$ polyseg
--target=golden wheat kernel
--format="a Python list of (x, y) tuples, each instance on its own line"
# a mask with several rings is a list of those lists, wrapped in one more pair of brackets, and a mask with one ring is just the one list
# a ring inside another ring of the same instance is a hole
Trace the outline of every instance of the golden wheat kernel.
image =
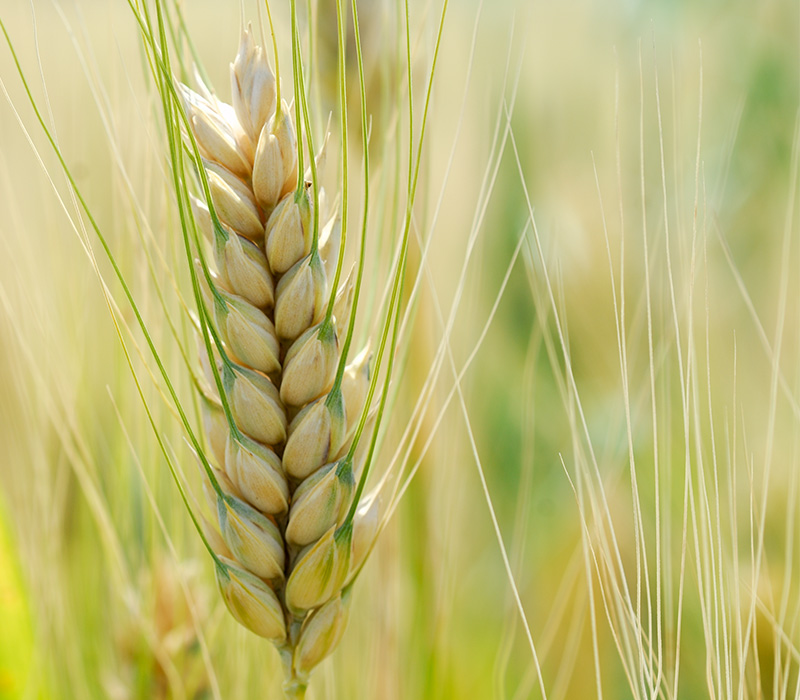
[(277, 138), (269, 130), (265, 124), (259, 138), (255, 156), (252, 180), (253, 190), (257, 201), (265, 212), (271, 211), (278, 202), (283, 185), (284, 176), (282, 170), (282, 159)]
[(301, 480), (306, 478), (337, 454), (344, 442), (347, 430), (347, 423), (340, 394), (331, 401), (326, 397), (320, 398), (303, 408), (295, 417), (289, 427), (289, 435), (283, 456), (283, 465), (285, 473), (294, 479)]
[(303, 623), (294, 654), (294, 667), (301, 674), (307, 674), (330, 654), (336, 648), (342, 637), (348, 621), (349, 612), (350, 590), (341, 593), (307, 616)]
[(338, 363), (338, 339), (333, 325), (324, 322), (309, 329), (292, 344), (285, 358), (281, 386), (281, 398), (285, 405), (302, 406), (329, 391), (333, 383)]
[(326, 465), (302, 482), (294, 494), (286, 532), (286, 540), (294, 545), (305, 546), (321, 538), (329, 528), (339, 523), (349, 508), (355, 485), (351, 465), (347, 462), (342, 461)]
[(276, 104), (276, 79), (268, 64), (262, 47), (254, 42), (250, 25), (242, 33), (238, 53), (230, 67), (232, 102), (238, 121), (251, 142), (255, 144), (265, 124), (274, 111)]
[(291, 119), (289, 108), (286, 102), (282, 100), (280, 113), (274, 115), (272, 132), (277, 139), (282, 161), (284, 180), (283, 186), (279, 194), (279, 198), (295, 188), (298, 180), (298, 157), (297, 152), (298, 148), (294, 126)]
[(350, 555), (352, 542), (352, 526), (337, 530), (334, 525), (318, 541), (301, 550), (286, 585), (285, 594), (286, 603), (290, 611), (298, 616), (309, 610), (321, 606), (341, 590), (349, 570)]
[(209, 189), (217, 215), (221, 221), (240, 234), (252, 240), (260, 240), (264, 233), (264, 229), (256, 202), (248, 186), (233, 173), (218, 164), (208, 161), (203, 161), (207, 176)]
[(356, 511), (353, 523), (353, 536), (350, 569), (350, 576), (356, 573), (366, 559), (377, 536), (381, 509), (381, 503), (380, 494), (376, 491), (364, 497)]
[(280, 369), (279, 353), (280, 349), (273, 324), (263, 312), (242, 298), (228, 293), (223, 290), (217, 290), (223, 300), (223, 304), (213, 301), (218, 331), (229, 350), (242, 364), (267, 374)]
[(323, 264), (317, 253), (313, 253), (299, 261), (281, 278), (276, 289), (275, 326), (279, 339), (294, 340), (316, 322), (320, 321), (327, 304), (327, 281)]
[(238, 121), (234, 108), (230, 105), (221, 101), (214, 96), (213, 103), (223, 119), (225, 120), (234, 136), (241, 152), (245, 157), (250, 167), (250, 174), (252, 171), (252, 167), (254, 159), (255, 147), (255, 143), (249, 137)]
[(243, 499), (265, 514), (276, 515), (287, 512), (289, 500), (289, 491), (286, 479), (282, 471), (280, 458), (268, 447), (244, 435), (236, 436), (230, 435), (226, 446), (225, 471), (240, 493)]
[(237, 123), (231, 123), (220, 111), (217, 105), (213, 104), (200, 95), (184, 85), (180, 85), (182, 100), (194, 135), (203, 156), (220, 164), (236, 175), (246, 178), (250, 176), (252, 165), (246, 154), (241, 149), (237, 139), (236, 131)]
[(277, 275), (285, 273), (311, 251), (313, 234), (312, 225), (313, 203), (310, 198), (307, 187), (300, 192), (290, 192), (282, 198), (268, 219), (266, 229), (266, 255), (272, 272)]
[(282, 196), (293, 188), (297, 177), (297, 144), (287, 104), (282, 100), (280, 112), (272, 115), (260, 132), (255, 154), (252, 176), (253, 190), (257, 200), (263, 209), (270, 210), (275, 206)]
[(232, 616), (241, 624), (254, 633), (277, 643), (283, 641), (286, 636), (285, 619), (281, 605), (274, 591), (262, 580), (239, 566), (233, 561), (221, 558), (222, 566), (218, 563), (215, 568), (219, 590)]
[(242, 297), (255, 306), (262, 309), (272, 307), (275, 296), (274, 282), (268, 266), (265, 254), (257, 245), (248, 239), (241, 237), (229, 229), (227, 241), (216, 246), (217, 262), (220, 271), (224, 271), (227, 282), (226, 287), (232, 292)]
[(265, 580), (283, 578), (284, 554), (283, 540), (277, 526), (257, 510), (242, 500), (228, 496), (217, 497), (217, 514), (221, 534), (236, 560), (250, 572)]
[(269, 445), (276, 445), (286, 440), (287, 428), (287, 421), (284, 408), (281, 402), (278, 390), (268, 378), (262, 374), (244, 367), (235, 366), (233, 383), (229, 393), (231, 410), (235, 423), (246, 434), (256, 440)]

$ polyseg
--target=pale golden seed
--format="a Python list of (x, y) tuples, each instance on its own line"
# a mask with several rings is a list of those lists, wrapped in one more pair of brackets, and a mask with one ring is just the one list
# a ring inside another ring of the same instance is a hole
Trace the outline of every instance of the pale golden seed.
[(284, 181), (279, 197), (284, 195), (296, 187), (298, 176), (298, 168), (297, 143), (295, 129), (290, 115), (289, 108), (285, 101), (282, 100), (280, 114), (276, 112), (272, 132), (276, 137), (281, 155), (283, 167)]
[(224, 306), (213, 301), (218, 330), (230, 352), (243, 364), (266, 374), (280, 370), (279, 354), (280, 350), (274, 327), (269, 318), (259, 309), (240, 297), (218, 290), (224, 301)]
[(277, 643), (284, 640), (286, 636), (285, 620), (281, 605), (274, 591), (262, 580), (239, 566), (232, 560), (221, 558), (222, 564), (215, 567), (219, 589), (229, 611), (238, 622), (254, 633)]
[(252, 240), (258, 240), (264, 235), (264, 229), (258, 208), (249, 187), (234, 174), (220, 165), (206, 161), (204, 165), (206, 170), (209, 188), (216, 212), (221, 222), (225, 223), (238, 233)]
[(307, 674), (333, 652), (343, 636), (348, 620), (350, 595), (348, 591), (336, 596), (319, 608), (307, 616), (302, 626), (299, 639), (294, 654), (294, 668), (301, 674)]
[(282, 471), (280, 458), (268, 447), (243, 435), (236, 438), (229, 436), (226, 448), (225, 470), (244, 500), (265, 514), (276, 515), (287, 512), (289, 500), (289, 491), (286, 479)]
[(268, 220), (266, 228), (266, 255), (272, 272), (277, 275), (284, 274), (312, 250), (312, 203), (305, 188), (300, 194), (290, 192), (282, 198)]
[(274, 111), (276, 104), (276, 79), (268, 64), (263, 49), (254, 42), (250, 25), (242, 33), (238, 54), (230, 67), (231, 81), (232, 104), (239, 122), (252, 144), (256, 143), (263, 127)]
[(337, 532), (335, 527), (331, 527), (320, 540), (302, 550), (286, 584), (285, 599), (289, 610), (298, 615), (325, 603), (341, 590), (349, 570), (352, 539), (352, 526)]
[(214, 96), (213, 101), (217, 110), (230, 127), (239, 148), (249, 164), (251, 173), (254, 159), (255, 147), (255, 142), (249, 137), (239, 121), (233, 106), (223, 102)]
[(323, 264), (318, 254), (312, 254), (300, 260), (281, 278), (276, 289), (275, 326), (279, 339), (294, 340), (316, 322), (320, 321), (327, 304), (327, 281)]
[(252, 180), (254, 194), (260, 206), (267, 212), (273, 209), (278, 202), (283, 187), (284, 177), (281, 154), (277, 138), (269, 130), (265, 124), (259, 138), (255, 156)]
[(280, 532), (275, 524), (247, 503), (234, 497), (226, 496), (217, 498), (217, 509), (218, 521), (222, 537), (238, 562), (247, 570), (265, 580), (283, 578), (283, 569), (285, 557), (283, 543)]
[(294, 545), (305, 546), (321, 538), (329, 528), (339, 523), (349, 508), (355, 485), (351, 466), (343, 462), (337, 462), (324, 466), (303, 482), (294, 493), (286, 532), (286, 540)]
[(235, 422), (241, 430), (252, 438), (268, 445), (274, 445), (284, 442), (287, 434), (287, 421), (284, 407), (281, 402), (279, 392), (269, 378), (258, 372), (242, 367), (236, 367), (234, 371), (235, 375), (232, 388), (229, 394), (231, 409)]
[(247, 178), (251, 172), (251, 162), (242, 151), (237, 140), (235, 131), (230, 121), (225, 118), (216, 105), (184, 85), (180, 85), (181, 97), (194, 135), (203, 156), (218, 163), (237, 175)]
[(259, 135), (255, 154), (252, 177), (253, 190), (260, 205), (266, 210), (272, 209), (284, 194), (288, 193), (297, 181), (297, 145), (294, 130), (289, 113), (288, 105), (282, 100), (280, 112), (273, 115), (263, 127)]
[(218, 268), (224, 272), (227, 283), (226, 287), (232, 292), (244, 298), (255, 306), (263, 309), (273, 306), (275, 297), (274, 282), (268, 267), (266, 256), (258, 246), (248, 239), (241, 237), (231, 230), (227, 241), (215, 247)]
[(309, 329), (295, 341), (288, 351), (285, 359), (281, 387), (281, 397), (285, 405), (302, 406), (322, 395), (330, 389), (334, 380), (338, 362), (338, 340), (334, 328), (324, 323)]
[(341, 398), (330, 405), (326, 397), (322, 397), (303, 408), (295, 417), (289, 427), (289, 435), (283, 456), (283, 465), (285, 473), (294, 479), (300, 480), (305, 479), (336, 455), (344, 443), (347, 430), (347, 423)]

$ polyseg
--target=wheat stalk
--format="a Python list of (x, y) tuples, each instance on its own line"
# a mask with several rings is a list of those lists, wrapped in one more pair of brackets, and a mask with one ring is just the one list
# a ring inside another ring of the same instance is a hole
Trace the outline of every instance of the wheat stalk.
[[(368, 417), (369, 353), (365, 350), (347, 365), (354, 315), (354, 279), (351, 275), (337, 287), (343, 260), (341, 213), (324, 211), (325, 193), (318, 183), (318, 170), (325, 146), (305, 171), (295, 123), (264, 53), (248, 28), (243, 32), (237, 57), (231, 66), (232, 106), (221, 102), (201, 84), (199, 93), (179, 85), (188, 131), (200, 154), (198, 171), (204, 196), (190, 200), (195, 221), (210, 245), (215, 268), (211, 270), (199, 245), (195, 277), (200, 294), (201, 357), (209, 386), (204, 387), (203, 408), (209, 452), (217, 469), (202, 455), (205, 491), (214, 513), (214, 524), (204, 518), (204, 536), (214, 553), (219, 591), (234, 618), (254, 633), (271, 640), (279, 650), (286, 673), (285, 690), (288, 697), (303, 697), (312, 669), (334, 650), (346, 626), (352, 583), (373, 543), (381, 500), (374, 494), (360, 500), (364, 484), (367, 440), (358, 443)], [(299, 96), (295, 109), (298, 124), (302, 116)], [(295, 90), (302, 84), (295, 69)], [(305, 141), (313, 152), (308, 128)]]

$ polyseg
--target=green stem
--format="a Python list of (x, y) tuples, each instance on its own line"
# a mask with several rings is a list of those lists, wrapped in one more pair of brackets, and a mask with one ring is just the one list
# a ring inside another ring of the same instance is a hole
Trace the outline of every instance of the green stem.
[(289, 638), (283, 645), (278, 648), (279, 653), (283, 666), (285, 679), (283, 685), (284, 696), (288, 700), (303, 700), (308, 686), (308, 678), (298, 676), (295, 671), (293, 662), (294, 650), (299, 632), (300, 624), (295, 619), (291, 625), (289, 632)]

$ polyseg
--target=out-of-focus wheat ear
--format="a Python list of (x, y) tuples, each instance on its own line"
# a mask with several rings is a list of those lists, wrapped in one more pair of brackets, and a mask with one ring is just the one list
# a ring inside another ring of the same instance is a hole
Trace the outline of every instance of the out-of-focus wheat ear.
[(217, 501), (217, 516), (222, 537), (237, 561), (249, 571), (264, 580), (283, 579), (285, 555), (282, 536), (275, 523), (244, 501), (230, 496), (218, 496)]
[(282, 642), (286, 637), (286, 630), (284, 613), (277, 595), (264, 581), (241, 567), (234, 561), (222, 557), (215, 567), (218, 587), (229, 611), (238, 622), (254, 633), (275, 642)]
[(262, 47), (256, 44), (253, 39), (251, 26), (249, 24), (242, 32), (238, 53), (234, 61), (230, 66), (232, 105), (240, 124), (251, 143), (255, 146), (266, 122), (275, 111), (276, 103), (276, 78), (269, 65)]
[(214, 104), (184, 85), (180, 85), (180, 91), (187, 117), (198, 145), (203, 156), (221, 165), (233, 173), (244, 178), (250, 177), (252, 170), (252, 162), (242, 150), (236, 137), (236, 132), (230, 121), (221, 114)]
[(282, 275), (311, 252), (313, 235), (313, 202), (309, 195), (308, 188), (304, 187), (301, 191), (290, 193), (284, 196), (272, 212), (266, 224), (266, 256), (273, 274)]
[(294, 666), (297, 673), (301, 675), (307, 675), (335, 649), (342, 637), (348, 623), (351, 594), (351, 589), (345, 589), (342, 593), (337, 595), (325, 604), (308, 615), (303, 623), (294, 655)]
[(283, 465), (285, 473), (293, 479), (302, 480), (308, 477), (337, 454), (344, 443), (348, 427), (344, 403), (340, 392), (333, 393), (318, 399), (304, 407), (295, 417), (289, 427), (289, 435), (283, 454)]
[(285, 358), (281, 386), (281, 398), (285, 405), (297, 407), (303, 406), (327, 392), (332, 386), (337, 369), (339, 348), (337, 335), (332, 322), (324, 322), (309, 329), (292, 344)]
[(300, 484), (293, 496), (286, 533), (287, 542), (296, 546), (306, 546), (321, 538), (329, 528), (340, 523), (349, 508), (355, 485), (352, 467), (349, 460), (345, 459), (322, 467)]
[(210, 193), (218, 216), (221, 222), (227, 225), (240, 234), (254, 241), (258, 241), (264, 236), (264, 230), (257, 204), (248, 186), (231, 171), (218, 164), (208, 161), (204, 161)]
[(294, 340), (315, 323), (321, 322), (327, 303), (327, 280), (324, 266), (317, 252), (313, 252), (292, 266), (280, 280), (276, 289), (275, 326), (278, 337), (283, 340)]
[(214, 247), (217, 266), (223, 280), (223, 285), (233, 293), (243, 298), (260, 309), (268, 309), (274, 305), (275, 297), (274, 281), (264, 253), (259, 246), (228, 228), (226, 232), (228, 236), (227, 240), (218, 240)]
[(288, 104), (282, 100), (279, 110), (271, 117), (262, 129), (258, 139), (252, 174), (253, 191), (258, 202), (266, 212), (274, 208), (280, 199), (294, 188), (297, 182), (297, 143), (294, 127), (291, 121)]
[(309, 610), (321, 606), (341, 590), (348, 573), (351, 554), (353, 529), (351, 522), (341, 528), (332, 527), (316, 542), (301, 550), (286, 585), (285, 598), (289, 610), (296, 616), (301, 616)]
[(226, 446), (225, 471), (244, 499), (263, 513), (270, 515), (280, 515), (288, 510), (290, 497), (288, 485), (282, 469), (280, 459), (272, 449), (244, 435), (235, 436), (230, 434)]
[(228, 394), (232, 415), (238, 427), (246, 434), (256, 440), (269, 445), (277, 445), (285, 441), (287, 433), (287, 418), (278, 390), (269, 378), (262, 374), (244, 367), (233, 365), (233, 376)]

